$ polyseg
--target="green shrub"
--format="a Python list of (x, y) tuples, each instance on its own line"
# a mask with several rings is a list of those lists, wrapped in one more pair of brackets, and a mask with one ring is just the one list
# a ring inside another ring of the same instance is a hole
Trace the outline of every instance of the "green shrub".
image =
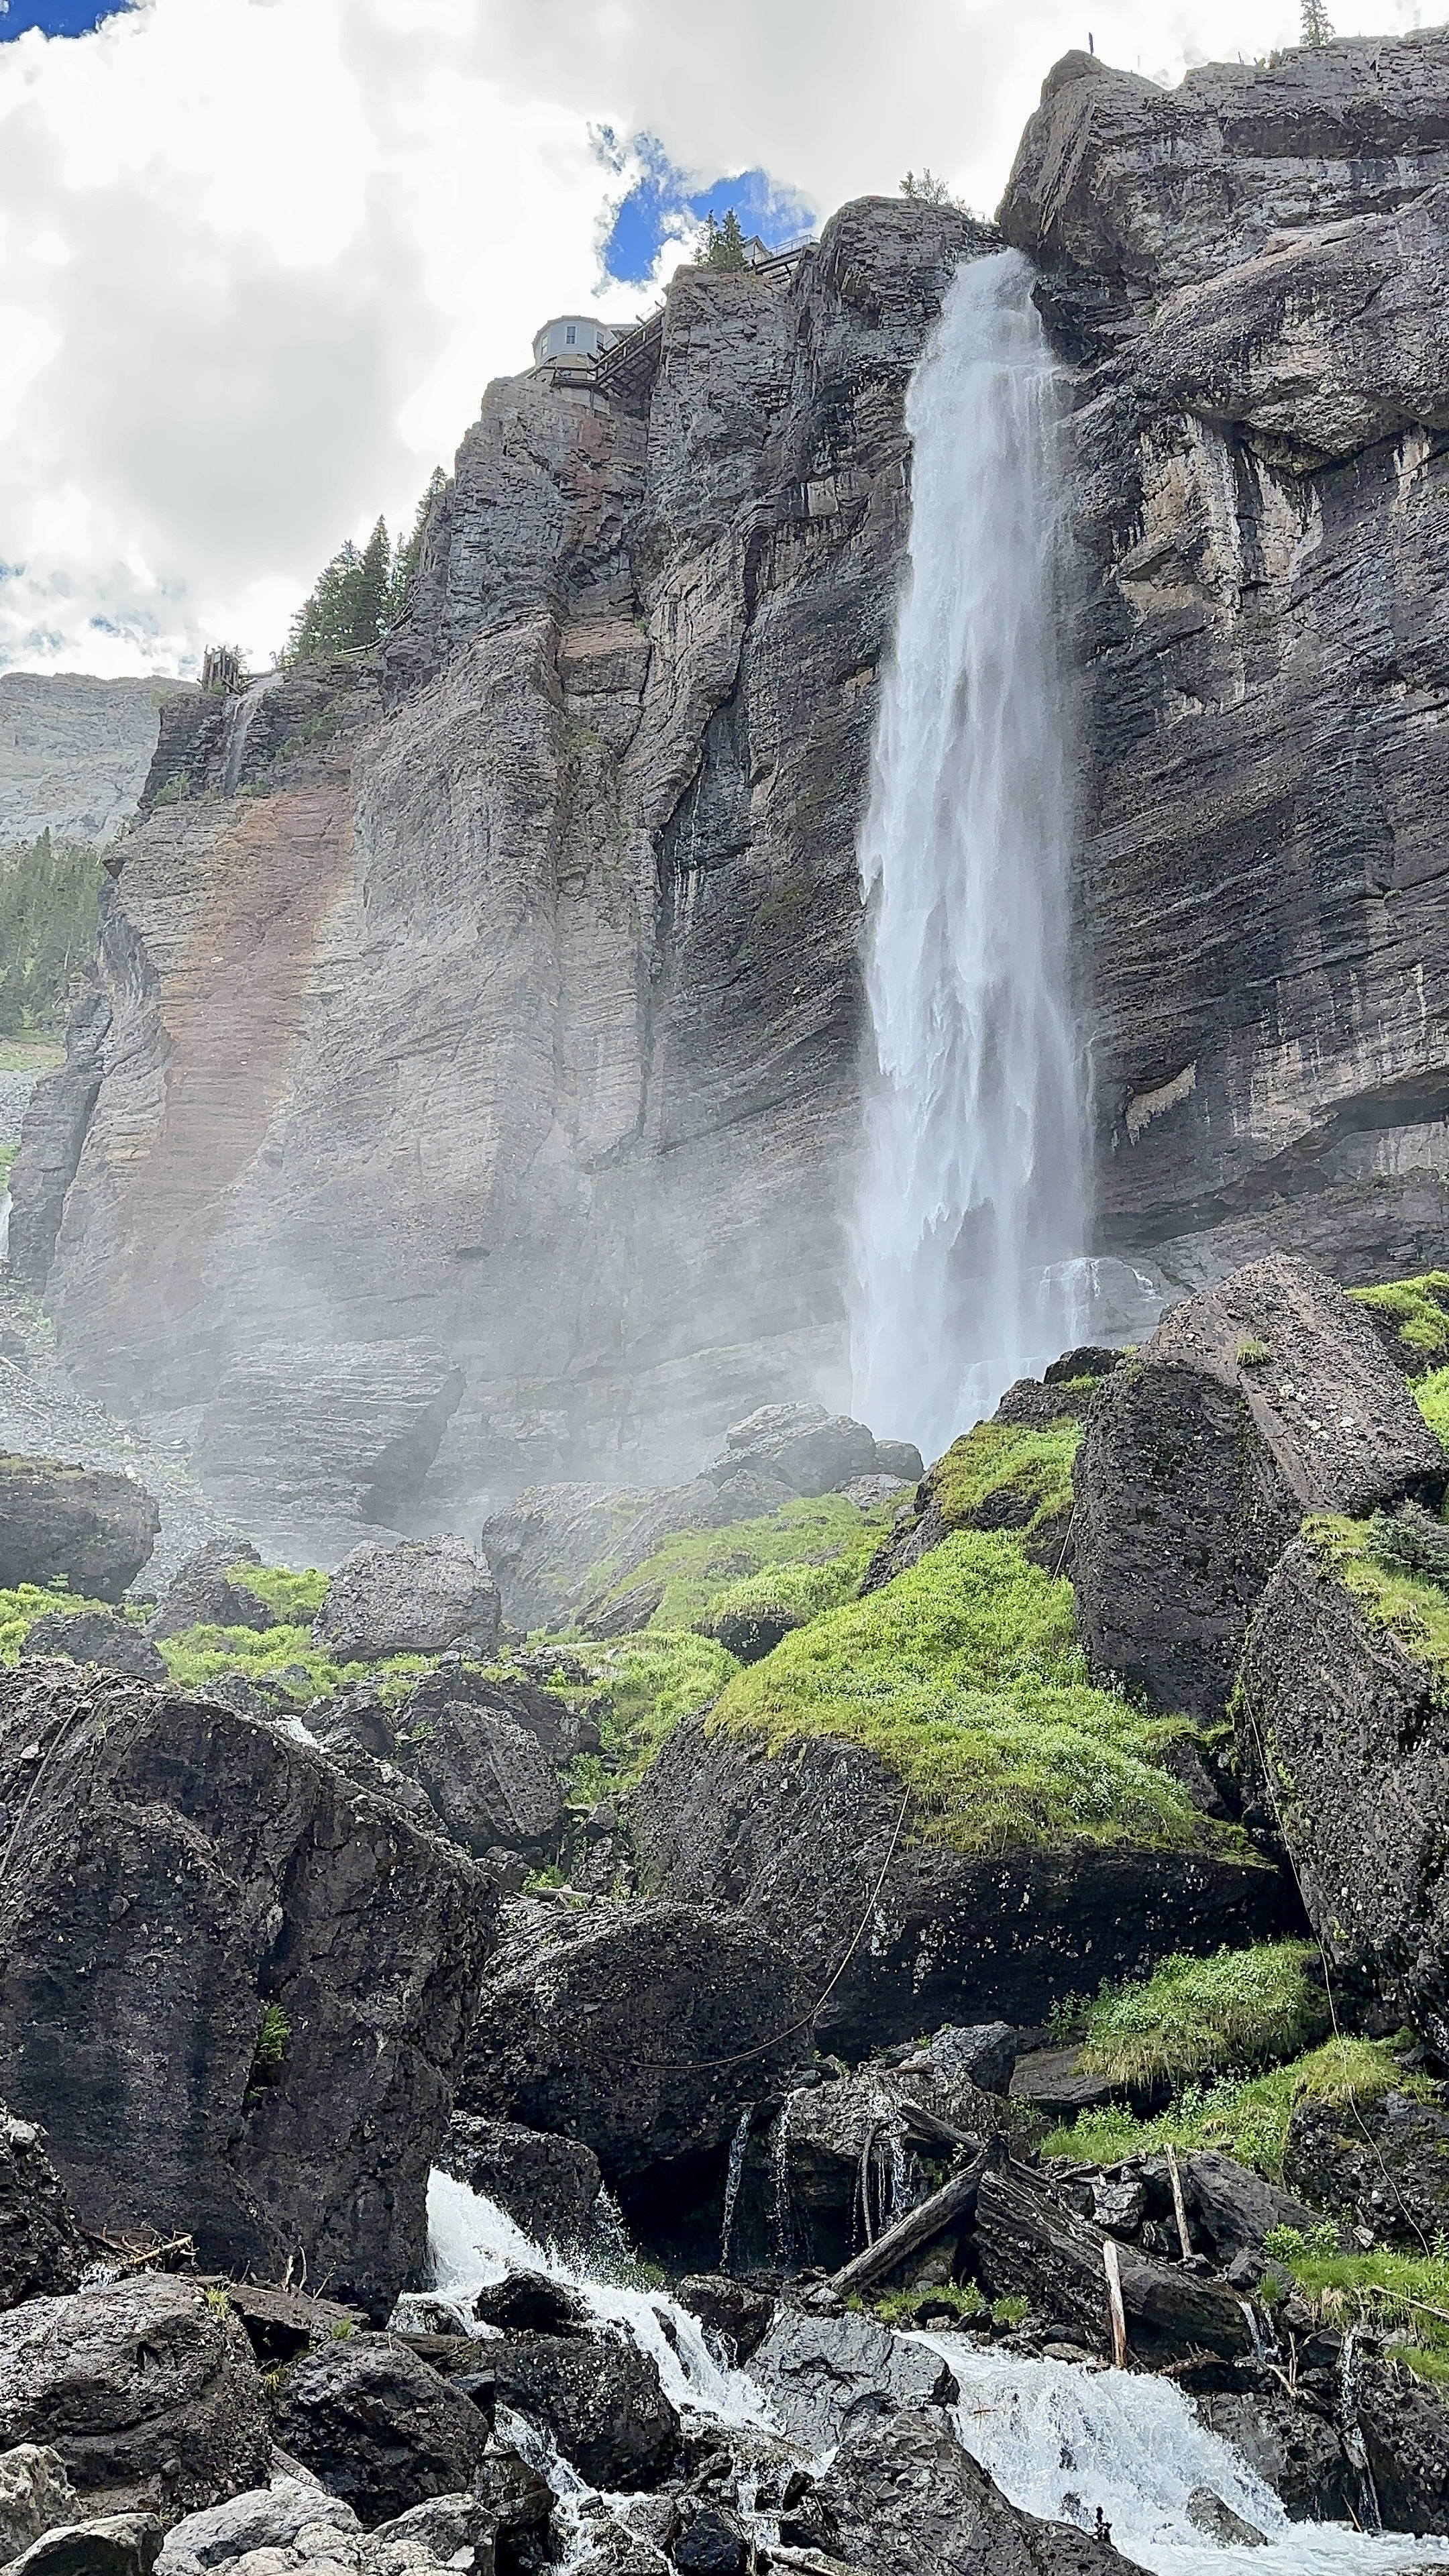
[(24, 1585), (0, 1591), (0, 1664), (13, 1665), (19, 1661), (21, 1648), (29, 1629), (41, 1618), (54, 1612), (73, 1613), (107, 1611), (109, 1606), (72, 1593), (64, 1582), (47, 1587)]
[(1314, 1943), (1283, 1940), (1204, 1958), (1175, 1953), (1161, 1963), (1147, 1980), (1104, 1989), (1083, 2014), (1083, 2066), (1125, 2084), (1146, 2084), (1162, 2076), (1174, 2081), (1232, 2067), (1251, 2068), (1296, 2056), (1326, 2035), (1332, 2025)]
[(262, 2011), (255, 2043), (251, 2076), (252, 2084), (266, 2084), (274, 2081), (283, 2063), (292, 2034), (290, 2023), (281, 2005), (270, 2001)]
[(297, 1696), (329, 1697), (346, 1682), (379, 1676), (384, 1694), (400, 1700), (420, 1674), (432, 1668), (435, 1659), (419, 1655), (390, 1657), (376, 1664), (339, 1662), (313, 1644), (310, 1626), (282, 1623), (260, 1632), (249, 1629), (201, 1625), (157, 1642), (170, 1678), (180, 1688), (202, 1691), (231, 1672), (260, 1683), (277, 1682), (295, 1668), (295, 1677), (282, 1685)]
[(1449, 2380), (1449, 2247), (1440, 2239), (1431, 2254), (1417, 2257), (1383, 2248), (1349, 2255), (1339, 2249), (1336, 2230), (1327, 2225), (1291, 2242), (1297, 2231), (1276, 2229), (1266, 2248), (1288, 2271), (1321, 2325), (1339, 2331), (1354, 2324), (1414, 2340), (1395, 2344), (1400, 2358), (1425, 2379)]
[(870, 1596), (825, 1613), (726, 1685), (710, 1724), (763, 1735), (773, 1753), (797, 1737), (832, 1737), (862, 1745), (884, 1761), (913, 1795), (916, 1832), (962, 1851), (986, 1851), (1074, 1838), (1251, 1852), (1242, 1834), (1204, 1819), (1153, 1756), (1182, 1722), (1149, 1719), (1120, 1697), (1091, 1687), (1076, 1633), (1072, 1589), (1028, 1563), (1016, 1541), (1000, 1533), (961, 1533)]
[(872, 2302), (872, 2312), (881, 2323), (907, 2331), (917, 2323), (924, 2308), (947, 2307), (956, 2318), (979, 2318), (988, 2314), (988, 2303), (978, 2284), (970, 2283), (908, 2289), (889, 2294)]
[(1265, 1366), (1271, 1362), (1272, 1352), (1269, 1346), (1257, 1338), (1247, 1337), (1239, 1342), (1236, 1354), (1238, 1365), (1247, 1368), (1255, 1368)]
[(1408, 1280), (1349, 1290), (1349, 1296), (1393, 1324), (1399, 1340), (1426, 1370), (1449, 1360), (1449, 1271), (1436, 1270)]

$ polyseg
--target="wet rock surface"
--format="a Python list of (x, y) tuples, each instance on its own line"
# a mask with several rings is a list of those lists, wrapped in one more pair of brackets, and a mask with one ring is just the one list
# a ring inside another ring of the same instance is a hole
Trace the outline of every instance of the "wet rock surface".
[(148, 1634), (118, 1613), (60, 1611), (41, 1616), (27, 1631), (20, 1654), (24, 1663), (61, 1657), (128, 1678), (161, 1682), (167, 1679), (165, 1662)]
[(260, 2482), (268, 2473), (272, 2441), (263, 2394), (247, 2335), (224, 2301), (214, 2306), (196, 2285), (153, 2272), (68, 2297), (30, 2299), (0, 2318), (0, 2446), (30, 2443), (53, 2449), (92, 2513), (150, 2508), (168, 2522)]
[(547, 2128), (592, 2148), (607, 2176), (630, 2173), (718, 2142), (763, 2081), (794, 2063), (805, 2044), (809, 1999), (797, 1972), (768, 1934), (749, 1921), (681, 1904), (593, 1905), (579, 1913), (519, 1899), (506, 1910), (506, 1936), (483, 1989), (477, 2031), (458, 2095), (459, 2108)]
[(538, 2333), (513, 2335), (486, 2354), (500, 2398), (551, 2433), (565, 2459), (591, 2485), (612, 2491), (657, 2486), (674, 2461), (680, 2430), (678, 2414), (661, 2388), (658, 2367), (652, 2357), (624, 2338), (597, 2335), (589, 2340)]
[(276, 1615), (264, 1600), (233, 1577), (233, 1568), (262, 1563), (257, 1550), (247, 1541), (222, 1536), (209, 1540), (185, 1559), (178, 1568), (146, 1629), (153, 1639), (169, 1638), (199, 1624), (262, 1631), (274, 1624)]
[(1216, 1718), (1226, 1706), (1248, 1620), (1279, 1558), (1308, 1511), (1362, 1514), (1411, 1496), (1438, 1501), (1449, 1465), (1362, 1310), (1306, 1262), (1275, 1254), (1177, 1309), (1156, 1331), (1140, 1357), (1113, 1372), (1094, 1399), (1075, 1467), (1071, 1562), (1083, 1638), (1095, 1670), (1143, 1691), (1159, 1706)]
[(0, 2101), (0, 2311), (37, 2295), (69, 2292), (77, 2288), (88, 2247), (47, 2153), (45, 2133), (37, 2124), (14, 2116)]
[(281, 2447), (352, 2508), (368, 2530), (433, 2497), (466, 2493), (488, 2447), (489, 2417), (455, 2387), (389, 2336), (364, 2334), (328, 2344), (298, 2359), (285, 2374), (276, 2416), (276, 2437)]
[(1415, 2253), (1449, 2229), (1449, 2106), (1392, 2092), (1380, 2100), (1344, 2106), (1306, 2101), (1296, 2105), (1290, 2120), (1284, 2160), (1285, 2177), (1317, 2208), (1371, 2229), (1377, 2237)]
[(544, 2245), (580, 2243), (588, 2234), (602, 2184), (602, 2172), (594, 2152), (577, 2140), (533, 2130), (517, 2122), (462, 2111), (454, 2113), (436, 2154), (439, 2165), (471, 2189), (501, 2206), (520, 2228)]
[(0, 1455), (0, 1587), (65, 1583), (78, 1595), (116, 1603), (149, 1559), (159, 1524), (159, 1510), (152, 1496), (129, 1477), (34, 1457)]
[(0, 2010), (11, 2109), (51, 2126), (51, 2151), (83, 2222), (194, 2237), (206, 2260), (280, 2270), (301, 2247), (313, 2273), (373, 2313), (384, 2313), (424, 2253), (424, 2177), (448, 2116), (454, 2073), (493, 1932), (495, 1898), (464, 1856), (366, 1798), (318, 1755), (280, 1731), (183, 1695), (48, 1666), (0, 1674), (0, 1791), (19, 1827), (0, 1901), (6, 1967)]
[(1111, 2545), (1059, 2524), (1041, 2522), (1011, 2506), (986, 2474), (957, 2444), (944, 2417), (934, 2409), (919, 2413), (868, 2416), (845, 2430), (836, 2459), (817, 2490), (816, 2502), (833, 2551), (881, 2576), (918, 2576), (927, 2565), (941, 2576), (961, 2576), (985, 2567), (1000, 2575), (1110, 2576), (1128, 2564)]
[(810, 2452), (821, 2453), (838, 2440), (854, 2408), (886, 2416), (908, 2407), (950, 2405), (960, 2393), (953, 2375), (941, 2355), (862, 2314), (808, 2315), (790, 2308), (781, 2312), (753, 2356), (750, 2374), (765, 2390), (783, 2430)]
[(398, 1654), (439, 1654), (455, 1648), (486, 1658), (496, 1639), (499, 1616), (498, 1591), (486, 1562), (456, 1539), (437, 1538), (390, 1547), (375, 1543), (354, 1549), (333, 1576), (314, 1624), (315, 1640), (343, 1662), (371, 1661)]

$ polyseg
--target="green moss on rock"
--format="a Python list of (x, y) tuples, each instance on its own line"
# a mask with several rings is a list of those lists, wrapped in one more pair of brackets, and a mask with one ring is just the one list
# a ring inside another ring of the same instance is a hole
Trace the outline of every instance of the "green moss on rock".
[(1349, 1290), (1348, 1294), (1396, 1334), (1401, 1356), (1413, 1375), (1449, 1361), (1449, 1271), (1435, 1270), (1408, 1280)]

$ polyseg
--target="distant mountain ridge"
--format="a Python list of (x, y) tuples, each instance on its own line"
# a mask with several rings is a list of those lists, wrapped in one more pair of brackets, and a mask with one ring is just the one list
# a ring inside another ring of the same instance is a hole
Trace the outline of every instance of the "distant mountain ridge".
[(175, 693), (176, 683), (148, 678), (107, 680), (87, 675), (0, 672), (0, 848), (33, 840), (47, 827), (59, 838), (99, 845), (111, 840), (135, 811), (156, 744), (161, 700)]

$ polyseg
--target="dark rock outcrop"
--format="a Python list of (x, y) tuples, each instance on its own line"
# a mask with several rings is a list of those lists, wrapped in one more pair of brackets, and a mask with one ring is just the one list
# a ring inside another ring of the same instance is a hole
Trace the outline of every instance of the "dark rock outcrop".
[(496, 1641), (499, 1619), (499, 1593), (486, 1562), (472, 1553), (460, 1539), (440, 1537), (388, 1547), (374, 1542), (354, 1549), (334, 1575), (312, 1628), (317, 1642), (342, 1662), (373, 1661), (399, 1654), (437, 1654), (456, 1649), (486, 1658)]
[(260, 1565), (259, 1553), (246, 1540), (225, 1536), (209, 1540), (182, 1562), (147, 1627), (148, 1636), (158, 1639), (174, 1636), (198, 1624), (262, 1631), (276, 1623), (276, 1615), (260, 1596), (232, 1578), (232, 1569), (243, 1564)]
[(144, 2512), (105, 2515), (77, 2524), (51, 2528), (13, 2563), (17, 2576), (149, 2576), (162, 2547), (162, 2526), (156, 2514)]
[(90, 1665), (125, 1678), (165, 1682), (166, 1664), (146, 1631), (120, 1614), (102, 1611), (58, 1612), (43, 1615), (28, 1629), (20, 1652), (23, 1663), (63, 1657), (79, 1665)]
[(154, 1499), (132, 1478), (50, 1460), (0, 1455), (0, 1588), (67, 1583), (76, 1594), (117, 1603), (150, 1557), (161, 1517)]
[(85, 2241), (46, 2151), (44, 2132), (32, 2122), (15, 2117), (0, 2102), (0, 2311), (38, 2295), (66, 2293), (77, 2287), (86, 2253)]
[(1350, 2106), (1306, 2099), (1293, 2106), (1284, 2153), (1284, 2177), (1319, 2210), (1373, 2230), (1375, 2236), (1417, 2254), (1449, 2228), (1449, 2103), (1417, 2100), (1402, 2092), (1391, 2092), (1376, 2102), (1356, 2101)]
[(675, 2284), (675, 2294), (682, 2305), (698, 2317), (715, 2347), (723, 2347), (736, 2364), (747, 2362), (757, 2350), (770, 2326), (776, 2305), (771, 2296), (723, 2273), (685, 2275)]
[(369, 2530), (430, 2498), (467, 2492), (488, 2448), (489, 2420), (468, 2398), (390, 2336), (366, 2334), (329, 2343), (297, 2360), (286, 2372), (277, 2405), (276, 2437), (282, 2449), (351, 2507)]
[(1372, 1622), (1363, 1603), (1333, 1577), (1331, 1564), (1317, 1547), (1302, 1539), (1289, 1548), (1262, 1599), (1245, 1645), (1235, 1705), (1240, 1762), (1247, 1790), (1274, 1819), (1294, 1862), (1308, 1915), (1331, 1964), (1356, 1971), (1427, 2031), (1441, 2053), (1449, 2046), (1449, 1746), (1438, 1667), (1415, 1651), (1415, 1641)]
[(545, 2245), (570, 2246), (583, 2240), (588, 2233), (604, 2178), (593, 2150), (575, 2140), (530, 2129), (511, 2120), (455, 2111), (436, 2154), (435, 2163), (476, 2193), (498, 2203), (524, 2232)]
[(945, 2415), (933, 2410), (883, 2417), (873, 2414), (847, 2427), (832, 2465), (814, 2496), (832, 2554), (877, 2576), (918, 2576), (928, 2567), (934, 2576), (1120, 2576), (1129, 2565), (1109, 2543), (1062, 2524), (1043, 2522), (1011, 2505), (986, 2473), (957, 2443)]
[(1449, 2411), (1437, 2389), (1424, 2383), (1387, 2355), (1363, 2357), (1356, 2374), (1353, 2407), (1384, 2529), (1442, 2537), (1449, 2536)]
[(1437, 1503), (1449, 1478), (1449, 1464), (1363, 1311), (1307, 1263), (1280, 1253), (1250, 1266), (1176, 1310), (1156, 1331), (1140, 1357), (1112, 1373), (1093, 1402), (1075, 1465), (1071, 1560), (1082, 1634), (1096, 1672), (1116, 1675), (1162, 1707), (1204, 1717), (1222, 1714), (1253, 1605), (1305, 1512), (1363, 1513), (1411, 1496)]
[(465, 1857), (355, 1790), (329, 1762), (288, 1735), (195, 1698), (51, 1666), (0, 1672), (0, 1793), (17, 1822), (0, 1908), (6, 1974), (0, 2012), (7, 2089), (15, 2112), (51, 2125), (51, 2151), (83, 2221), (124, 2232), (192, 2233), (207, 2262), (274, 2272), (305, 2253), (311, 2277), (382, 2315), (425, 2251), (424, 2190), (496, 1920), (493, 1892)]
[(607, 2177), (624, 2176), (720, 2142), (744, 2105), (809, 2050), (809, 2000), (803, 1981), (780, 1946), (755, 1921), (683, 1904), (592, 1905), (582, 1913), (520, 1899), (508, 1908), (506, 1937), (484, 1985), (475, 2037), (458, 2092), (459, 2107), (546, 2128), (591, 2147)]
[[(1028, 2026), (1044, 2018), (1055, 1999), (1094, 1978), (1132, 1973), (1145, 1951), (1238, 1944), (1299, 1919), (1290, 1886), (1244, 1847), (1216, 1845), (1208, 1833), (1199, 1852), (1082, 1843), (963, 1855), (900, 1828), (902, 1785), (876, 1756), (842, 1740), (796, 1740), (772, 1756), (760, 1738), (707, 1729), (693, 1718), (676, 1728), (627, 1804), (645, 1885), (673, 1902), (738, 1906), (792, 1954), (819, 1994), (844, 1966), (820, 2013), (820, 2035), (852, 2057), (968, 2012)], [(850, 1948), (879, 1883), (872, 1937)]]
[(1282, 2373), (1257, 2363), (1208, 2361), (1178, 2367), (1177, 2380), (1206, 2427), (1231, 2444), (1279, 2498), (1292, 2521), (1346, 2521), (1362, 2513), (1362, 2474), (1349, 2460), (1343, 2441), (1336, 2384), (1310, 2386), (1302, 2373), (1291, 2391)]
[(790, 2438), (817, 2456), (840, 2439), (843, 2424), (857, 2406), (885, 2415), (904, 2408), (953, 2405), (961, 2392), (948, 2364), (938, 2352), (857, 2312), (818, 2316), (782, 2306), (751, 2360), (750, 2375), (766, 2392), (776, 2419)]
[(265, 2480), (270, 2464), (271, 2438), (263, 2392), (246, 2334), (224, 2301), (213, 2303), (196, 2284), (154, 2273), (145, 2273), (66, 2298), (33, 2298), (0, 2318), (0, 2446), (30, 2442), (55, 2449), (76, 2489), (96, 2513), (150, 2507), (168, 2522)]
[(551, 2433), (565, 2459), (590, 2484), (613, 2491), (655, 2487), (671, 2468), (680, 2440), (679, 2418), (662, 2388), (655, 2360), (627, 2339), (612, 2336), (580, 2337), (531, 2334), (511, 2336), (503, 2345), (489, 2347), (487, 2357), (500, 2398)]

